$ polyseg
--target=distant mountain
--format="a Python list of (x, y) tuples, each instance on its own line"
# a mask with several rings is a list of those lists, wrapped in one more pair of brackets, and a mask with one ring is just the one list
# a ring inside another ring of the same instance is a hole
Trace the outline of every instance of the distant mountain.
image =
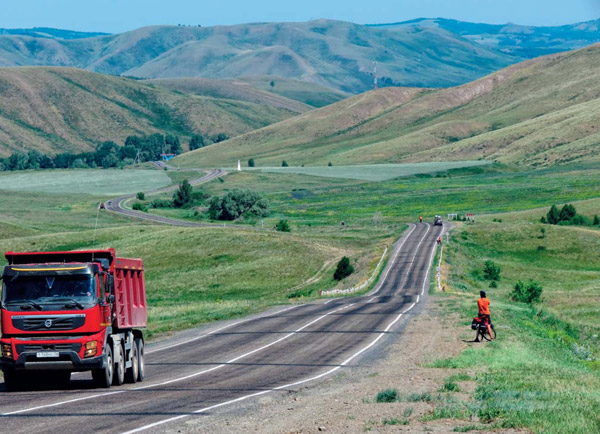
[(532, 58), (557, 52), (581, 48), (600, 41), (600, 20), (591, 21), (554, 27), (540, 27), (511, 24), (497, 25), (466, 22), (441, 18), (421, 18), (404, 22), (389, 24), (376, 24), (371, 27), (394, 29), (411, 27), (420, 28), (426, 27), (443, 29), (491, 49), (497, 50), (510, 55), (525, 58)]
[(434, 91), (410, 88), (389, 88), (365, 93), (201, 150), (179, 157), (177, 163), (184, 167), (219, 167), (232, 161), (254, 158), (258, 166), (278, 165), (284, 159), (291, 165), (326, 165), (330, 160), (335, 165), (406, 162), (467, 160), (481, 159), (533, 166), (548, 166), (573, 162), (600, 162), (600, 43), (579, 50), (555, 54), (523, 62), (462, 86)]
[(0, 35), (19, 35), (39, 38), (62, 39), (78, 39), (109, 35), (109, 33), (97, 32), (82, 32), (76, 31), (42, 27), (37, 27), (29, 29), (6, 29), (0, 28)]
[(275, 75), (330, 87), (349, 93), (358, 93), (373, 88), (373, 62), (377, 61), (377, 69), (381, 86), (397, 85), (427, 87), (444, 87), (468, 82), (515, 62), (515, 58), (475, 43), (441, 28), (429, 26), (404, 26), (393, 30), (371, 27), (344, 22), (320, 20), (301, 23), (274, 23), (208, 27), (162, 26), (147, 27), (121, 34), (79, 39), (56, 39), (19, 35), (0, 35), (0, 66), (57, 66), (76, 67), (107, 74), (149, 78), (199, 77), (220, 79)]
[(42, 67), (0, 68), (0, 156), (7, 156), (14, 152), (35, 149), (43, 153), (70, 152), (82, 152), (94, 149), (97, 144), (110, 139), (121, 145), (128, 135), (141, 135), (155, 133), (179, 135), (185, 144), (191, 134), (198, 133), (213, 135), (223, 132), (232, 137), (296, 115), (298, 112), (263, 104), (182, 94), (135, 80), (98, 74), (70, 68)]

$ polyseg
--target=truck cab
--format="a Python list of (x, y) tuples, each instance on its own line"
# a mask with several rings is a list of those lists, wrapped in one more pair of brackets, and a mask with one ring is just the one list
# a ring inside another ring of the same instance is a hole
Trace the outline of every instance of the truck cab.
[(146, 326), (146, 306), (142, 260), (117, 258), (113, 249), (78, 252), (48, 252), (6, 253), (8, 264), (2, 272), (2, 294), (0, 306), (0, 319), (2, 328), (0, 365), (3, 371), (6, 385), (9, 390), (19, 388), (35, 377), (67, 381), (73, 371), (92, 371), (92, 375), (98, 386), (108, 387), (112, 384), (121, 385), (126, 378), (129, 382), (142, 381), (144, 374), (143, 333), (138, 329)]

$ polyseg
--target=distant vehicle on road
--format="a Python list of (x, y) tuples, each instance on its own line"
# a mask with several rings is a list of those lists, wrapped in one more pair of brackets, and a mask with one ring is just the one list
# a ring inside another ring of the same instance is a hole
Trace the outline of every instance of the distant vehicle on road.
[(434, 220), (433, 224), (436, 225), (442, 226), (443, 224), (442, 217), (438, 215), (437, 214), (434, 218)]
[(114, 249), (86, 251), (6, 253), (7, 265), (2, 273), (3, 285), (1, 311), (2, 336), (0, 340), (1, 355), (0, 364), (4, 374), (4, 381), (8, 390), (14, 390), (39, 379), (59, 383), (67, 383), (73, 371), (91, 371), (97, 386), (108, 388), (113, 384), (120, 385), (125, 381), (133, 383), (144, 379), (144, 340), (141, 328), (146, 328), (147, 316), (143, 263), (141, 259), (129, 259), (117, 257)]

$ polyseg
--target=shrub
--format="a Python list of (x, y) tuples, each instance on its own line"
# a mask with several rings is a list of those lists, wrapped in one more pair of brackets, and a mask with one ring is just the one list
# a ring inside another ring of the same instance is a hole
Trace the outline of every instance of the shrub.
[(498, 286), (497, 281), (493, 280), (492, 280), (489, 285), (490, 288), (497, 288)]
[(543, 290), (542, 286), (536, 281), (531, 281), (527, 283), (523, 283), (522, 281), (518, 281), (515, 285), (513, 291), (509, 294), (511, 299), (518, 302), (526, 303), (531, 304), (539, 301)]
[(500, 267), (491, 260), (488, 260), (484, 262), (483, 275), (485, 280), (495, 281), (499, 281), (500, 279), (500, 274), (501, 270)]
[(283, 160), (282, 163), (282, 165), (280, 166), (285, 167), (289, 167), (288, 163), (286, 162), (288, 161)]
[(145, 193), (143, 192), (138, 192), (136, 195), (136, 196), (138, 200), (143, 200), (141, 201), (145, 200)]
[(244, 215), (248, 215), (260, 217), (264, 217), (268, 216), (270, 212), (268, 200), (262, 197), (259, 193), (248, 190), (234, 190), (227, 193), (222, 197), (213, 197), (209, 203), (209, 208), (208, 210), (210, 218), (216, 220), (234, 220)]
[(558, 224), (560, 220), (560, 214), (556, 205), (553, 204), (547, 214), (546, 219), (549, 224)]
[(388, 403), (395, 402), (399, 400), (399, 394), (397, 390), (395, 389), (390, 389), (392, 388), (384, 390), (378, 393), (376, 397), (376, 402), (381, 403)]
[(334, 279), (339, 281), (351, 275), (354, 271), (354, 267), (350, 263), (350, 261), (348, 257), (345, 256), (338, 262), (336, 270), (334, 274)]
[(328, 167), (332, 167), (333, 165), (330, 161), (328, 164)]
[(157, 208), (172, 208), (173, 206), (173, 202), (169, 200), (159, 199), (154, 199), (150, 204), (151, 207), (156, 209)]
[(248, 167), (255, 167), (255, 162), (253, 158), (250, 158), (248, 161)]
[(192, 188), (187, 179), (184, 179), (182, 183), (179, 184), (179, 188), (173, 195), (173, 206), (177, 208), (183, 208), (187, 207), (191, 205), (192, 197)]
[(595, 226), (600, 226), (600, 217), (596, 214), (594, 215), (593, 224)]
[(567, 205), (564, 205), (559, 214), (559, 221), (569, 221), (573, 219), (577, 214), (576, 210), (574, 206), (570, 204), (565, 204)]
[(275, 226), (276, 230), (282, 232), (290, 232), (291, 230), (288, 220), (284, 220), (282, 219), (277, 222)]
[(148, 210), (148, 208), (146, 204), (140, 202), (136, 202), (132, 205), (132, 209), (135, 210), (145, 212), (149, 211)]

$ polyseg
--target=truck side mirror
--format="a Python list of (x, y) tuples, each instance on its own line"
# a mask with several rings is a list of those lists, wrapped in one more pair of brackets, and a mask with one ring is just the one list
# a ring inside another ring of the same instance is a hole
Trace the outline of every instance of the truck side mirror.
[(105, 293), (108, 294), (113, 294), (114, 292), (114, 278), (112, 275), (108, 274), (106, 277), (105, 284)]
[(106, 299), (108, 303), (113, 304), (115, 303), (115, 296), (112, 294), (108, 294), (110, 295), (107, 295)]

